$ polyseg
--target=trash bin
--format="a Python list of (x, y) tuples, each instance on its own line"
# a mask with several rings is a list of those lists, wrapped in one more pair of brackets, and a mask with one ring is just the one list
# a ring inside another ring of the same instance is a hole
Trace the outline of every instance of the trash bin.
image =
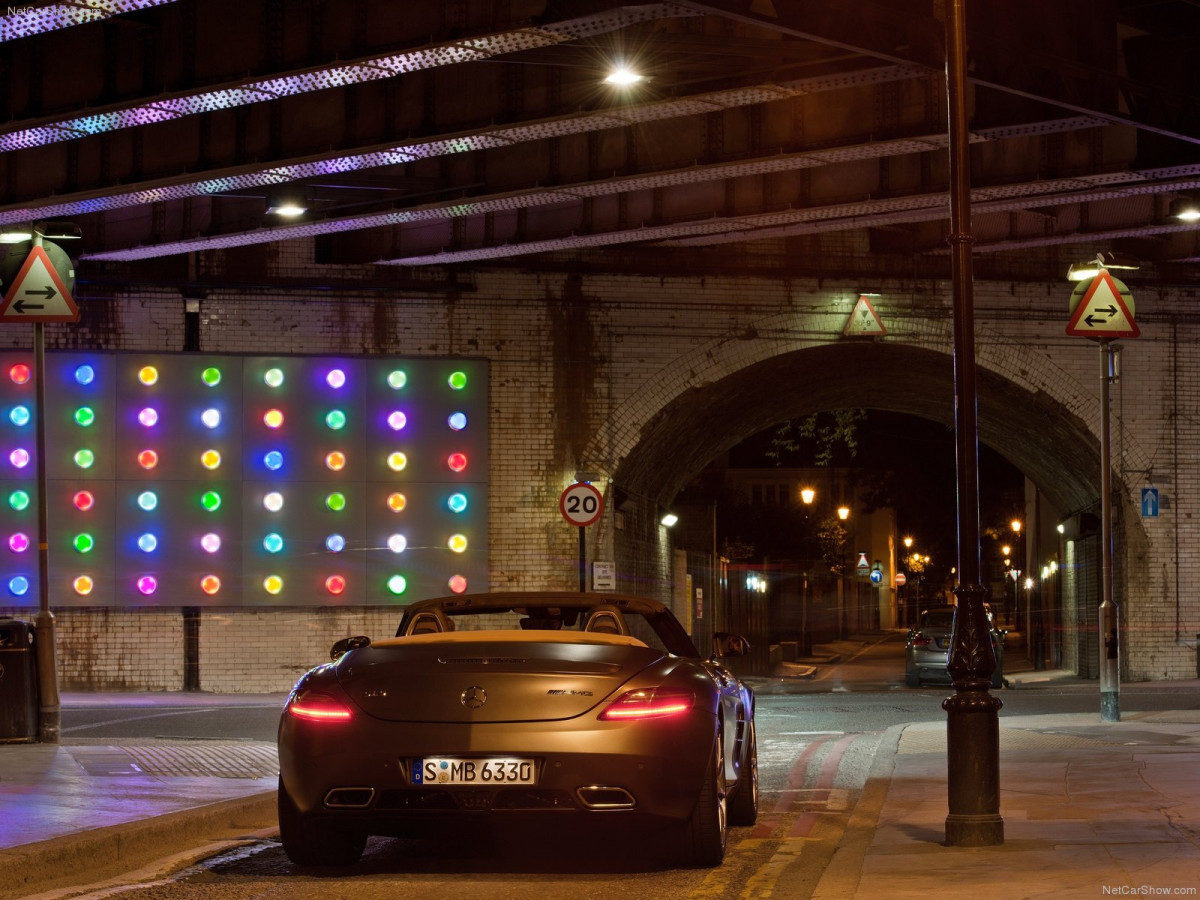
[(34, 642), (34, 629), (32, 625), (15, 619), (0, 619), (0, 743), (31, 742), (36, 740), (38, 731), (38, 688)]

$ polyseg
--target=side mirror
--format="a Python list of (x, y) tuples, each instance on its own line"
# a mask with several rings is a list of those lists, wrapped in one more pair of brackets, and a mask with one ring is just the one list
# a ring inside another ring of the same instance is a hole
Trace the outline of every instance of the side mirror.
[(361, 635), (344, 638), (338, 641), (332, 646), (330, 653), (330, 657), (332, 661), (336, 661), (344, 655), (352, 650), (363, 648), (369, 646), (371, 642), (369, 637)]
[(736, 656), (743, 656), (748, 654), (750, 650), (750, 642), (741, 635), (724, 632), (714, 632), (713, 637), (713, 657)]

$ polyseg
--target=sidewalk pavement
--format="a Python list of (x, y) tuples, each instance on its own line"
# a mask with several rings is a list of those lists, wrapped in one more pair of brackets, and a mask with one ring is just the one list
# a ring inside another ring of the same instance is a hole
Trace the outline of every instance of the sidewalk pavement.
[[(812, 895), (819, 899), (935, 896), (951, 892), (976, 899), (1005, 898), (1195, 895), (1200, 891), (1200, 683), (1128, 684), (1123, 690), (1170, 690), (1178, 699), (1175, 711), (1124, 714), (1120, 723), (1100, 723), (1098, 713), (1000, 717), (1000, 807), (1005, 843), (978, 848), (946, 847), (947, 767), (944, 721), (894, 726), (882, 738), (865, 786), (836, 852)], [(62, 744), (0, 744), (0, 898), (6, 900), (71, 884), (84, 869), (91, 879), (113, 876), (186, 848), (266, 837), (275, 825), (274, 795), (276, 764), (274, 746), (265, 742), (128, 740), (102, 743), (65, 739)], [(1011, 672), (1010, 689), (1088, 683), (1066, 672)], [(146, 704), (246, 702), (239, 696), (139, 694)], [(105, 695), (64, 695), (64, 706), (102, 703)], [(207, 853), (195, 849), (188, 862)]]

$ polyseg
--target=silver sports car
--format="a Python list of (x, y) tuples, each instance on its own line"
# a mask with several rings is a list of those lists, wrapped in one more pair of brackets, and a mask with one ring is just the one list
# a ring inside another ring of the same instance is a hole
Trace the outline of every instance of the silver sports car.
[(368, 835), (426, 836), (473, 821), (504, 827), (520, 822), (611, 826), (615, 834), (632, 823), (668, 829), (685, 865), (718, 866), (725, 854), (728, 824), (754, 824), (759, 806), (753, 692), (721, 664), (720, 657), (744, 654), (749, 646), (739, 635), (717, 633), (711, 657), (703, 658), (670, 610), (655, 601), (622, 595), (560, 592), (463, 595), (422, 601), (406, 608), (395, 637), (373, 642), (367, 637), (345, 638), (332, 647), (333, 660), (302, 675), (286, 701), (279, 728), (279, 820), (282, 844), (290, 860), (301, 865), (348, 865), (359, 859)]

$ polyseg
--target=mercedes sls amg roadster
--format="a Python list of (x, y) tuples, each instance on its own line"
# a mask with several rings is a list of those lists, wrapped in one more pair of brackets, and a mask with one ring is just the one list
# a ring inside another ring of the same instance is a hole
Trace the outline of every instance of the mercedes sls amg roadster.
[(676, 618), (661, 603), (629, 596), (564, 592), (462, 595), (421, 601), (405, 608), (396, 636), (374, 642), (363, 636), (342, 639), (332, 647), (332, 661), (303, 674), (285, 703), (279, 728), (279, 825), (284, 852), (302, 866), (350, 865), (360, 858), (368, 835), (432, 836), (471, 821), (501, 828), (550, 823), (555, 829), (596, 823), (617, 833), (634, 824), (669, 833), (678, 861), (691, 866), (718, 866), (725, 855), (728, 826), (755, 823), (759, 799), (753, 692), (722, 664), (722, 657), (744, 654), (749, 646), (741, 636), (717, 632), (711, 656), (702, 656)]

